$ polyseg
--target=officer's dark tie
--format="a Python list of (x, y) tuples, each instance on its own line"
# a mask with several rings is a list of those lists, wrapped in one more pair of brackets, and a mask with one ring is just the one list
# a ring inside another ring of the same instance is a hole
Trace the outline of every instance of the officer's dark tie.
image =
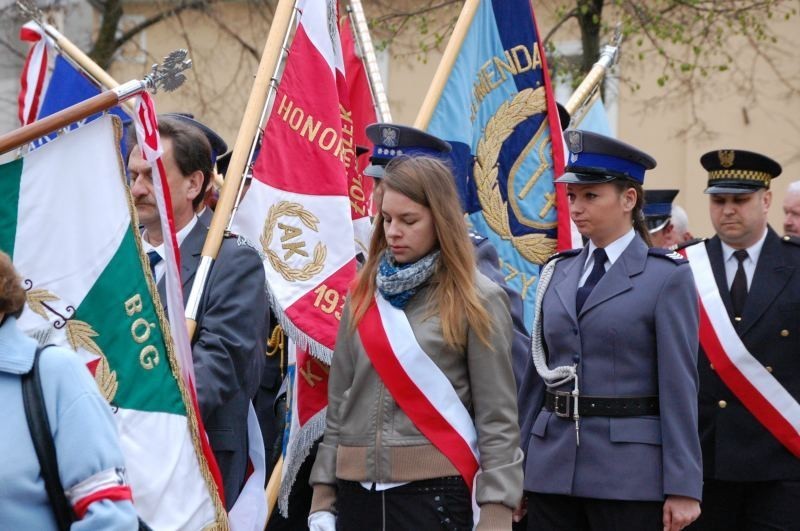
[(153, 276), (154, 281), (156, 280), (156, 276), (155, 269), (156, 265), (163, 259), (155, 250), (147, 251), (147, 254), (149, 261), (150, 268)]
[(594, 259), (593, 267), (583, 286), (578, 288), (576, 296), (576, 313), (580, 314), (582, 308), (588, 296), (605, 273), (605, 269), (604, 265), (607, 259), (606, 251), (601, 248), (596, 248), (593, 253)]
[(738, 262), (737, 268), (730, 291), (734, 316), (741, 318), (746, 298), (748, 294), (747, 281), (746, 274), (744, 269), (743, 262), (748, 256), (747, 250), (738, 250), (733, 253)]

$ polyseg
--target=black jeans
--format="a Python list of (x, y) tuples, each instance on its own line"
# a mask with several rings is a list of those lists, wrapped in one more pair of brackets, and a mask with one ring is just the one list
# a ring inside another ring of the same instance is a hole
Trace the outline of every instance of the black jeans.
[(526, 492), (528, 503), (528, 531), (662, 531), (663, 501), (632, 501), (585, 498), (562, 495)]
[(337, 485), (337, 518), (336, 531), (402, 531), (417, 530), (468, 531), (472, 529), (472, 514), (470, 493), (462, 478), (458, 476), (454, 476), (413, 482), (383, 491), (369, 490), (357, 482), (338, 480)]
[(795, 531), (800, 529), (800, 481), (729, 482), (707, 479), (704, 482), (703, 498), (701, 505), (701, 514), (698, 520), (686, 529), (694, 531)]

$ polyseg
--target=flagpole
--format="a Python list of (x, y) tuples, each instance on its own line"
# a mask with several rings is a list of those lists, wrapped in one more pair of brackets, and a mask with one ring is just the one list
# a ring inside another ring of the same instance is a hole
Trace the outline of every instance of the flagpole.
[(268, 88), (278, 63), (285, 38), (290, 26), (295, 6), (294, 0), (280, 0), (275, 11), (268, 36), (235, 143), (234, 148), (226, 175), (203, 248), (201, 260), (186, 306), (187, 327), (190, 339), (194, 336), (196, 325), (196, 317), (200, 301), (212, 263), (216, 259), (238, 195), (247, 160), (253, 148), (253, 141), (257, 133), (268, 95)]
[[(18, 5), (24, 13), (32, 17), (34, 22), (39, 25), (46, 34), (52, 39), (59, 50), (76, 66), (82, 70), (98, 84), (110, 90), (116, 88), (121, 85), (109, 74), (95, 62), (77, 46), (73, 43), (57, 29), (44, 21), (40, 11), (36, 8), (32, 8), (18, 1)], [(127, 114), (133, 116), (134, 111), (133, 106), (129, 103), (125, 103), (124, 108)]]
[[(291, 35), (291, 30), (294, 26), (298, 9), (293, 9), (287, 30), (282, 43), (278, 62), (276, 64), (269, 86), (265, 104), (258, 122), (258, 129), (249, 149), (248, 156), (243, 174), (247, 174), (253, 159), (258, 143), (258, 136), (263, 134), (263, 125), (266, 118), (271, 112), (279, 83), (279, 79), (282, 73), (282, 69), (288, 56), (289, 42)], [(245, 179), (242, 179), (238, 188), (235, 202), (226, 227), (226, 231), (230, 231), (237, 211), (241, 201)]]
[(569, 98), (565, 106), (571, 117), (573, 126), (578, 125), (592, 104), (596, 101), (599, 88), (607, 72), (617, 61), (621, 42), (623, 36), (618, 25), (613, 44), (605, 45), (601, 51), (600, 57), (580, 84)]
[(460, 14), (431, 84), (416, 119), (414, 126), (419, 129), (426, 130), (444, 89), (477, 10), (482, 0), (467, 0)]
[(185, 79), (179, 72), (191, 67), (191, 60), (185, 59), (187, 50), (176, 50), (164, 59), (164, 64), (173, 65), (168, 68), (162, 68), (158, 65), (154, 65), (151, 73), (140, 80), (132, 80), (84, 101), (78, 103), (53, 114), (0, 136), (0, 154), (6, 153), (31, 141), (61, 129), (77, 121), (102, 111), (106, 110), (147, 90), (155, 91), (158, 86), (167, 91), (171, 91), (179, 87)]
[(355, 40), (362, 57), (366, 70), (368, 82), (373, 99), (373, 103), (378, 121), (383, 122), (391, 122), (392, 118), (384, 85), (379, 70), (375, 51), (364, 12), (360, 0), (351, 0), (347, 8), (354, 33)]

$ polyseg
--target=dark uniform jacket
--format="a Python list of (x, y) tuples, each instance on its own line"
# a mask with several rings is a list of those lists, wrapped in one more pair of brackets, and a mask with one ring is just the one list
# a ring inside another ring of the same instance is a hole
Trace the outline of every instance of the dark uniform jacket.
[[(265, 357), (267, 326), (264, 317), (268, 311), (263, 267), (258, 254), (251, 248), (238, 244), (234, 238), (225, 238), (212, 268), (198, 309), (196, 331), (192, 344), (197, 399), (205, 428), (222, 475), (227, 509), (233, 505), (245, 481), (248, 458), (247, 435), (247, 419), (249, 403), (257, 391)], [(207, 230), (203, 223), (197, 222), (180, 247), (184, 303), (188, 299), (200, 261)], [(163, 277), (158, 286), (162, 301), (166, 303)]]
[(499, 259), (496, 249), (489, 240), (471, 231), (470, 236), (474, 248), (476, 264), (479, 271), (503, 289), (508, 297), (513, 326), (513, 341), (511, 347), (512, 365), (517, 386), (520, 387), (530, 355), (530, 337), (524, 322), (523, 313), (523, 303), (519, 293), (509, 286), (505, 281), (505, 277), (500, 268)]
[[(768, 232), (758, 260), (737, 332), (749, 352), (768, 369), (795, 399), (800, 399), (800, 244), (797, 239), (782, 239), (769, 227)], [(800, 480), (800, 459), (795, 457), (745, 408), (714, 371), (703, 350), (698, 364), (700, 379), (699, 414), (705, 478), (735, 481)], [(706, 248), (721, 297), (728, 311), (729, 317), (733, 319), (731, 299), (723, 261), (721, 242), (716, 236), (705, 242)]]
[[(637, 235), (599, 281), (586, 300), (580, 314), (576, 316), (576, 295), (589, 247), (558, 262), (543, 300), (543, 328), (550, 368), (573, 364), (576, 354), (580, 360), (578, 371), (580, 394), (610, 397), (659, 396), (660, 415), (619, 417), (585, 416), (580, 419), (580, 446), (576, 444), (575, 422), (543, 409), (531, 413), (536, 420), (523, 419), (524, 429), (529, 429), (524, 486), (527, 491), (605, 499), (659, 501), (670, 495), (681, 495), (700, 500), (702, 489), (700, 447), (697, 432), (697, 371), (698, 305), (691, 271), (687, 262), (667, 255), (665, 250), (650, 250)], [(572, 381), (558, 390), (572, 391)]]

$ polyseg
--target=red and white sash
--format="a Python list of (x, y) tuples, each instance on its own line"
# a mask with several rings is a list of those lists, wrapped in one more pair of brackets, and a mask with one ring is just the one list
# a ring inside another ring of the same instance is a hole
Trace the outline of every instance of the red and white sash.
[(378, 293), (358, 326), (359, 336), (366, 352), (379, 376), (397, 404), (419, 430), (441, 452), (451, 461), (471, 490), (479, 468), (479, 459), (477, 434), (472, 418), (447, 377), (423, 350), (417, 342), (410, 324), (404, 312), (392, 306)]
[(767, 429), (795, 456), (800, 457), (800, 405), (772, 374), (749, 352), (741, 340), (729, 318), (714, 278), (705, 245), (693, 245), (681, 251), (689, 260), (700, 299), (700, 342), (709, 360), (722, 380), (757, 420)]

